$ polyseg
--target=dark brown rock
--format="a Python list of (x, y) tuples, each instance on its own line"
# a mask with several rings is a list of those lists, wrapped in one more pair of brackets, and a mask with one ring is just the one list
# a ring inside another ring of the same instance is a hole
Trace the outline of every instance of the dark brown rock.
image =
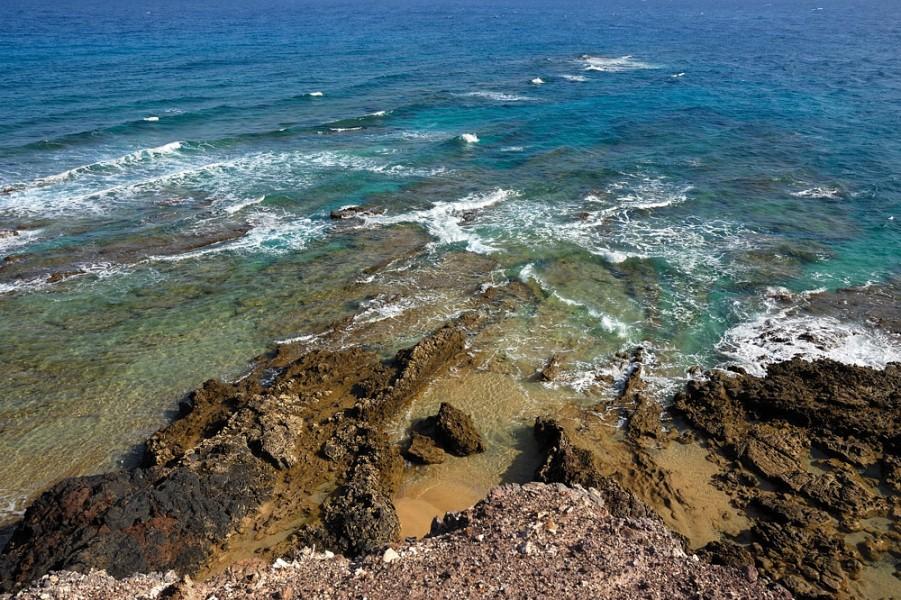
[(435, 444), (431, 438), (422, 434), (414, 432), (411, 436), (410, 444), (405, 451), (405, 456), (412, 461), (419, 464), (438, 464), (444, 462), (447, 456), (445, 452)]
[(756, 520), (751, 532), (754, 539), (753, 546), (757, 560), (767, 565), (766, 571), (786, 585), (794, 593), (803, 597), (820, 598), (832, 597), (847, 590), (847, 581), (854, 576), (859, 568), (852, 550), (846, 546), (839, 536), (830, 535), (829, 528), (830, 518), (828, 514), (798, 503), (789, 496), (772, 494), (761, 494), (754, 503), (754, 508), (762, 513), (764, 517)]
[(57, 271), (50, 274), (46, 279), (47, 283), (57, 283), (64, 280), (84, 273), (84, 271), (78, 270), (71, 270), (67, 271)]
[(399, 470), (399, 459), (387, 445), (385, 440), (377, 431), (369, 430), (366, 434), (372, 441), (368, 448), (361, 448), (355, 458), (344, 483), (322, 506), (322, 519), (330, 547), (346, 555), (355, 556), (375, 551), (396, 540), (400, 530), (400, 524), (391, 498), (393, 478), (384, 474)]
[(481, 437), (470, 416), (449, 404), (442, 402), (435, 420), (435, 436), (439, 443), (448, 453), (458, 456), (467, 456), (471, 454), (484, 452), (484, 445)]
[(168, 474), (153, 469), (68, 479), (53, 487), (30, 506), (0, 558), (0, 575), (3, 589), (10, 590), (55, 568), (85, 571), (96, 567), (119, 577), (134, 573), (158, 570), (163, 566), (181, 571), (192, 571), (199, 567), (210, 552), (210, 540), (223, 539), (238, 520), (265, 498), (272, 484), (270, 475), (247, 450), (233, 447), (227, 450), (231, 457), (212, 468), (180, 469)]
[(723, 565), (735, 568), (743, 568), (754, 565), (755, 561), (752, 555), (747, 548), (732, 542), (721, 540), (717, 540), (708, 543), (695, 553), (702, 559), (712, 564)]
[(642, 393), (636, 393), (635, 398), (637, 405), (629, 416), (627, 426), (627, 434), (634, 443), (647, 446), (655, 444), (666, 439), (661, 426), (661, 407), (657, 402), (647, 395)]
[(380, 207), (370, 207), (354, 205), (355, 206), (346, 206), (330, 212), (330, 218), (334, 220), (344, 220), (361, 217), (380, 214), (385, 211)]
[[(138, 470), (65, 480), (44, 494), (29, 508), (0, 557), (0, 589), (11, 590), (56, 568), (83, 571), (99, 568), (119, 577), (138, 572), (174, 570), (183, 575), (199, 572), (211, 560), (253, 549), (253, 553), (285, 551), (286, 547), (260, 547), (259, 532), (277, 527), (297, 528), (297, 540), (310, 539), (353, 556), (396, 540), (399, 525), (391, 499), (403, 464), (383, 429), (386, 422), (394, 418), (434, 374), (463, 350), (465, 337), (459, 325), (445, 326), (387, 362), (359, 348), (309, 351), (288, 362), (283, 352), (261, 362), (255, 371), (236, 385), (210, 380), (183, 402), (178, 419), (148, 440), (146, 465)], [(320, 506), (321, 489), (336, 490)], [(329, 444), (336, 447), (331, 458), (322, 455)], [(275, 379), (263, 387), (260, 380), (274, 373)], [(321, 513), (321, 523), (311, 519)]]
[(553, 419), (537, 418), (534, 427), (534, 434), (545, 457), (535, 474), (535, 480), (544, 483), (561, 483), (571, 487), (577, 485), (598, 490), (610, 508), (612, 513), (624, 517), (635, 517), (659, 519), (654, 511), (611, 478), (602, 473), (596, 459), (590, 450), (574, 445), (563, 426)]
[(558, 378), (561, 370), (561, 357), (557, 354), (553, 354), (538, 372), (536, 378), (538, 381), (547, 382), (553, 381)]
[(882, 465), (882, 469), (884, 477), (884, 481), (897, 493), (901, 494), (901, 456), (894, 454), (886, 454), (883, 459)]
[[(878, 492), (878, 485), (892, 486), (892, 467), (901, 436), (901, 366), (892, 363), (882, 371), (823, 360), (809, 362), (797, 359), (770, 366), (764, 378), (741, 373), (710, 372), (705, 380), (693, 380), (676, 396), (675, 407), (692, 425), (704, 433), (729, 458), (718, 481), (742, 504), (750, 499), (749, 516), (754, 524), (749, 532), (758, 566), (768, 575), (784, 583), (792, 592), (805, 597), (829, 597), (849, 594), (849, 583), (861, 568), (856, 552), (845, 545), (843, 532), (865, 517), (889, 515), (890, 505)], [(763, 475), (779, 493), (762, 493), (743, 467)], [(862, 470), (881, 461), (884, 468)], [(834, 457), (825, 460), (816, 451)]]
[[(532, 598), (616, 600), (681, 599), (788, 600), (787, 592), (746, 567), (739, 569), (698, 561), (683, 551), (680, 540), (656, 520), (617, 517), (595, 492), (561, 486), (530, 483), (522, 486), (508, 485), (492, 490), (484, 501), (454, 517), (456, 523), (447, 530), (421, 540), (411, 539), (380, 552), (351, 561), (341, 556), (329, 556), (307, 549), (273, 565), (258, 565), (251, 569), (232, 569), (193, 584), (198, 597), (225, 600), (271, 600), (275, 598), (331, 598), (337, 600), (412, 598)], [(44, 594), (62, 598), (119, 598), (152, 597), (151, 587), (161, 588), (158, 578), (141, 574), (123, 585), (98, 572), (81, 579), (62, 572), (54, 587), (35, 586), (27, 590), (20, 600), (40, 600)]]

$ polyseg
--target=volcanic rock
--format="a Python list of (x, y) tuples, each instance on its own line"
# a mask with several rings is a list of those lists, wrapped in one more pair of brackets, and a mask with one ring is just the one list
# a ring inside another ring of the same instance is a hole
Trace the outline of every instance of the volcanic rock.
[(347, 206), (331, 211), (330, 218), (334, 220), (344, 220), (366, 216), (380, 214), (385, 210), (380, 207), (370, 207), (355, 205)]
[(559, 354), (553, 354), (537, 373), (535, 378), (539, 381), (546, 382), (554, 381), (559, 376), (561, 369), (561, 360)]
[(534, 434), (545, 457), (535, 474), (535, 481), (547, 483), (561, 483), (571, 487), (576, 485), (586, 488), (594, 488), (602, 495), (611, 512), (622, 517), (634, 517), (660, 519), (654, 511), (613, 479), (603, 474), (592, 452), (588, 449), (574, 445), (563, 426), (554, 419), (538, 417), (535, 422)]

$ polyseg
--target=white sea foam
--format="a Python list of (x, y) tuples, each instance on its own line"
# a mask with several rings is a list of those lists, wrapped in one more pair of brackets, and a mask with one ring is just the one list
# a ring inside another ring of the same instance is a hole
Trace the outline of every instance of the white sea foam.
[(79, 270), (85, 274), (90, 274), (99, 279), (103, 279), (131, 272), (129, 265), (105, 261), (97, 263), (79, 263), (75, 265)]
[(350, 169), (397, 176), (430, 177), (448, 173), (446, 167), (418, 168), (395, 164), (389, 164), (369, 158), (331, 151), (325, 151), (310, 155), (298, 156), (293, 159), (295, 164), (304, 163), (324, 168), (333, 168)]
[(161, 118), (157, 116), (148, 116), (143, 118), (144, 121), (149, 122), (158, 122)]
[[(195, 152), (181, 153), (179, 142), (156, 148), (140, 151), (112, 161), (105, 161), (102, 168), (85, 166), (53, 177), (60, 185), (44, 185), (0, 195), (0, 214), (24, 216), (75, 215), (79, 217), (107, 213), (121, 206), (130, 205), (151, 206), (155, 203), (192, 202), (196, 199), (215, 198), (233, 203), (257, 196), (261, 183), (269, 185), (273, 193), (292, 193), (309, 185), (325, 174), (336, 169), (373, 172), (393, 177), (436, 177), (448, 172), (444, 166), (415, 166), (395, 163), (379, 156), (362, 156), (344, 152), (332, 151), (309, 153), (300, 151), (255, 153), (219, 161), (199, 148)], [(143, 159), (152, 156), (153, 160)]]
[(565, 74), (561, 76), (566, 80), (572, 82), (584, 82), (588, 81), (588, 77), (581, 75), (577, 75)]
[(629, 55), (618, 57), (603, 57), (599, 56), (583, 55), (580, 60), (588, 71), (595, 71), (613, 73), (656, 68), (654, 65), (638, 60)]
[(685, 76), (687, 74), (684, 72), (678, 72), (680, 73), (675, 73), (670, 77), (674, 78), (681, 78)]
[(841, 196), (841, 190), (837, 188), (813, 187), (814, 188), (805, 189), (797, 192), (793, 192), (791, 195), (796, 197), (803, 198), (828, 199), (835, 199)]
[(237, 213), (246, 208), (260, 203), (265, 200), (265, 194), (259, 197), (246, 199), (230, 205), (223, 207), (224, 212), (230, 215)]
[(406, 140), (427, 141), (434, 141), (447, 140), (454, 137), (453, 133), (439, 131), (407, 130), (406, 131), (394, 132), (390, 133), (385, 137), (399, 137)]
[(72, 168), (57, 174), (44, 177), (31, 182), (25, 187), (37, 187), (60, 183), (90, 172), (105, 169), (120, 169), (159, 156), (167, 155), (177, 152), (183, 148), (183, 142), (175, 141), (161, 146), (145, 149), (141, 149), (113, 159), (100, 161)]
[(566, 297), (536, 273), (534, 264), (530, 263), (522, 267), (519, 274), (520, 281), (524, 283), (535, 282), (543, 291), (566, 305), (584, 309), (590, 316), (598, 321), (605, 330), (626, 339), (630, 333), (630, 327), (622, 321), (582, 302)]
[(311, 344), (320, 338), (331, 332), (331, 330), (326, 330), (326, 331), (314, 334), (310, 334), (302, 335), (276, 340), (275, 343), (280, 345), (301, 343), (299, 344)]
[(539, 77), (537, 77), (530, 80), (530, 83), (534, 85), (542, 85), (545, 83), (544, 80)]
[(38, 277), (25, 280), (20, 279), (10, 282), (0, 282), (0, 295), (8, 294), (10, 293), (27, 291), (28, 292), (35, 291), (47, 288), (50, 284), (47, 282), (46, 277)]
[(681, 275), (664, 303), (659, 308), (661, 317), (674, 321), (693, 322), (705, 309), (704, 291), (725, 276), (739, 274), (744, 265), (732, 258), (758, 246), (762, 237), (740, 224), (690, 215), (682, 216), (663, 213), (663, 207), (688, 201), (690, 197), (685, 184), (638, 174), (611, 185), (601, 193), (589, 194), (579, 200), (547, 202), (527, 198), (507, 203), (486, 215), (483, 222), (495, 232), (492, 244), (526, 245), (538, 251), (542, 247), (556, 247), (562, 242), (571, 243), (612, 263), (621, 263), (631, 259), (652, 259), (664, 261)]
[(26, 230), (18, 231), (16, 235), (12, 235), (0, 236), (0, 257), (10, 251), (27, 245), (40, 237), (42, 230), (38, 229)]
[(357, 126), (355, 127), (348, 127), (344, 128), (338, 127), (330, 127), (329, 130), (333, 132), (343, 132), (358, 131), (364, 128), (361, 126)]
[(853, 323), (841, 322), (835, 318), (800, 314), (791, 308), (774, 311), (770, 310), (749, 321), (729, 329), (717, 346), (718, 350), (755, 375), (765, 375), (767, 365), (797, 357), (807, 360), (826, 358), (853, 365), (883, 368), (890, 362), (901, 361), (901, 340), (886, 333)]
[(27, 496), (19, 492), (4, 489), (0, 491), (0, 519), (6, 519), (12, 517), (17, 517), (23, 515), (25, 511), (25, 504), (27, 500)]
[(468, 228), (464, 228), (464, 223), (469, 213), (480, 211), (505, 201), (517, 195), (517, 191), (498, 189), (488, 193), (469, 195), (459, 200), (450, 202), (437, 202), (430, 208), (392, 216), (367, 216), (365, 220), (366, 224), (377, 224), (381, 225), (413, 222), (422, 224), (432, 236), (436, 238), (438, 244), (443, 245), (458, 243), (465, 243), (468, 249), (473, 252), (487, 254), (497, 250), (483, 241), (475, 232)]
[(388, 111), (382, 110), (378, 111), (377, 111), (370, 113), (369, 112), (369, 116), (380, 117), (386, 116), (388, 113)]
[(252, 228), (239, 238), (217, 243), (195, 250), (181, 254), (168, 256), (154, 256), (148, 257), (151, 261), (174, 262), (227, 252), (232, 253), (256, 253), (279, 254), (300, 250), (306, 247), (309, 242), (320, 237), (326, 229), (326, 224), (306, 218), (269, 211), (261, 211), (252, 215), (247, 219)]
[(321, 91), (314, 91), (309, 93), (306, 95), (313, 97), (320, 97), (324, 96), (324, 93)]
[(424, 304), (434, 302), (439, 297), (428, 294), (416, 294), (397, 297), (396, 295), (381, 295), (370, 300), (364, 301), (361, 305), (362, 310), (353, 317), (354, 325), (369, 324), (390, 319), (394, 319), (415, 308)]
[(534, 98), (527, 96), (506, 93), (494, 91), (474, 91), (462, 95), (470, 98), (472, 97), (501, 102), (518, 102), (535, 100)]
[(687, 195), (694, 187), (690, 185), (675, 186), (665, 178), (643, 175), (639, 175), (615, 183), (608, 187), (608, 193), (616, 196), (616, 204), (618, 208), (628, 210), (649, 210), (661, 208), (683, 203), (687, 200)]
[(597, 256), (601, 256), (609, 262), (615, 264), (620, 264), (631, 258), (643, 259), (648, 257), (647, 255), (639, 253), (615, 250), (601, 246), (596, 246), (589, 249), (589, 252)]
[(462, 141), (468, 144), (474, 144), (479, 142), (480, 140), (477, 135), (470, 133), (462, 133), (459, 137)]

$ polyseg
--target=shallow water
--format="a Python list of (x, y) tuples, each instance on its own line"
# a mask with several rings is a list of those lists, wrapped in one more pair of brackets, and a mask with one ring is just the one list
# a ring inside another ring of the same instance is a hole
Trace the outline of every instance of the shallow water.
[[(760, 7), (734, 2), (643, 3), (451, 2), (439, 7), (408, 0), (368, 5), (342, 2), (182, 3), (9, 1), (5, 5), (7, 26), (0, 44), (0, 221), (20, 234), (1, 238), (0, 301), (0, 454), (0, 515), (14, 515), (37, 492), (64, 476), (95, 472), (129, 460), (133, 447), (163, 422), (178, 398), (210, 376), (235, 377), (277, 340), (319, 333), (334, 320), (352, 315), (362, 338), (390, 353), (461, 309), (479, 285), (523, 280), (542, 301), (524, 307), (493, 332), (493, 353), (517, 383), (555, 352), (565, 353), (563, 396), (595, 402), (590, 383), (617, 350), (646, 342), (657, 360), (648, 373), (664, 399), (689, 366), (734, 360), (753, 365), (762, 315), (787, 339), (798, 339), (808, 329), (782, 317), (772, 301), (776, 287), (795, 292), (885, 281), (899, 275), (901, 195), (897, 105), (901, 97), (899, 4), (832, 0), (809, 6), (785, 0)], [(855, 329), (826, 350), (877, 365), (900, 355), (898, 339)], [(513, 448), (527, 396), (497, 394), (498, 448)], [(329, 221), (328, 211), (350, 204), (381, 206), (385, 213), (356, 223)], [(838, 326), (865, 327), (850, 314)], [(51, 273), (76, 273), (58, 282), (48, 283)], [(374, 275), (365, 269), (398, 259)]]

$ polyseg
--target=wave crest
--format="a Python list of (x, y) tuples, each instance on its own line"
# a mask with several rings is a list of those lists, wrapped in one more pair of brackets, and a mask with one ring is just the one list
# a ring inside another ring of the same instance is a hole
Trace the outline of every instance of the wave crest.
[(593, 71), (614, 73), (657, 68), (653, 65), (636, 59), (629, 55), (618, 57), (607, 57), (587, 55), (582, 55), (580, 59), (586, 71)]

